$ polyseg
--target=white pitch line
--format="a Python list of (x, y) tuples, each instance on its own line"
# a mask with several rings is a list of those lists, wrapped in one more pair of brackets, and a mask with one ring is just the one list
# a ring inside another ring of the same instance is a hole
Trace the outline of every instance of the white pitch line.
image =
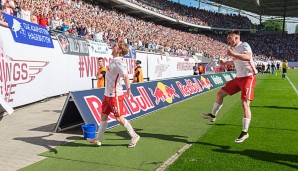
[(179, 158), (178, 157), (190, 147), (193, 145), (191, 144), (187, 144), (184, 146), (177, 152), (173, 155), (165, 162), (158, 168), (154, 171), (163, 171), (170, 165), (175, 161)]
[(298, 91), (295, 86), (290, 80), (287, 76), (286, 77), (294, 90), (298, 96)]

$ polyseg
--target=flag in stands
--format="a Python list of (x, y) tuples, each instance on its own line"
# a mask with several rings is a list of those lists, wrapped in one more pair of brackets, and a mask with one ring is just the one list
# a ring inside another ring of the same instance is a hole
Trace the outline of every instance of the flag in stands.
[(1, 13), (4, 15), (5, 19), (8, 24), (11, 31), (13, 37), (16, 42), (31, 45), (37, 46), (50, 48), (54, 48), (53, 42), (51, 36), (48, 31), (47, 28), (38, 25), (12, 16), (4, 13)]
[(136, 59), (136, 48), (130, 45), (129, 46), (129, 50), (128, 54), (125, 55), (124, 58), (129, 58)]

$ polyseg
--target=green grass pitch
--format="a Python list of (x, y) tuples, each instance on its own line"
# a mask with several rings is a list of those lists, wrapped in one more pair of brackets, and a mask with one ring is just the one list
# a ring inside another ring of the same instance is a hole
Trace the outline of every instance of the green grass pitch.
[[(257, 84), (255, 90), (255, 100), (251, 103), (252, 117), (251, 125), (249, 131), (250, 136), (245, 142), (238, 144), (234, 142), (235, 138), (240, 134), (242, 125), (242, 112), (239, 94), (227, 97), (221, 110), (218, 118), (215, 124), (210, 124), (208, 121), (201, 118), (199, 114), (211, 111), (217, 90), (209, 92), (151, 114), (136, 120), (132, 121), (132, 125), (140, 135), (141, 139), (136, 147), (132, 149), (125, 147), (129, 142), (129, 138), (123, 127), (118, 127), (108, 130), (104, 136), (103, 147), (96, 147), (84, 140), (78, 140), (58, 147), (53, 150), (40, 154), (48, 158), (20, 170), (101, 170), (118, 171), (155, 170), (180, 149), (187, 144), (193, 145), (187, 150), (172, 164), (166, 169), (170, 171), (225, 170), (278, 171), (298, 170), (298, 94), (294, 90), (288, 80), (282, 80), (280, 74), (276, 75), (266, 74), (257, 74)], [(294, 86), (298, 89), (298, 70), (289, 70), (287, 75)]]

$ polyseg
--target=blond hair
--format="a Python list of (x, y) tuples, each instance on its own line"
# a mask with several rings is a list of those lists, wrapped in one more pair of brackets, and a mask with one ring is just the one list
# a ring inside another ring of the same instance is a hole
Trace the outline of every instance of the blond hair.
[(128, 47), (128, 45), (123, 41), (125, 40), (121, 39), (118, 41), (118, 46), (121, 50), (121, 55), (123, 56), (127, 54), (129, 50)]

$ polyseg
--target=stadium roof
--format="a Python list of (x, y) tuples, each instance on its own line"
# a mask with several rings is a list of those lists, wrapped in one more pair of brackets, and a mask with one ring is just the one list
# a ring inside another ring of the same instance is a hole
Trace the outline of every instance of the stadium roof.
[[(250, 12), (256, 14), (264, 16), (284, 16), (284, 9), (285, 11), (285, 17), (298, 17), (298, 0), (241, 0), (243, 1), (235, 0), (210, 0), (208, 1), (213, 2), (227, 6)], [(204, 2), (204, 0), (198, 0), (196, 1)]]

